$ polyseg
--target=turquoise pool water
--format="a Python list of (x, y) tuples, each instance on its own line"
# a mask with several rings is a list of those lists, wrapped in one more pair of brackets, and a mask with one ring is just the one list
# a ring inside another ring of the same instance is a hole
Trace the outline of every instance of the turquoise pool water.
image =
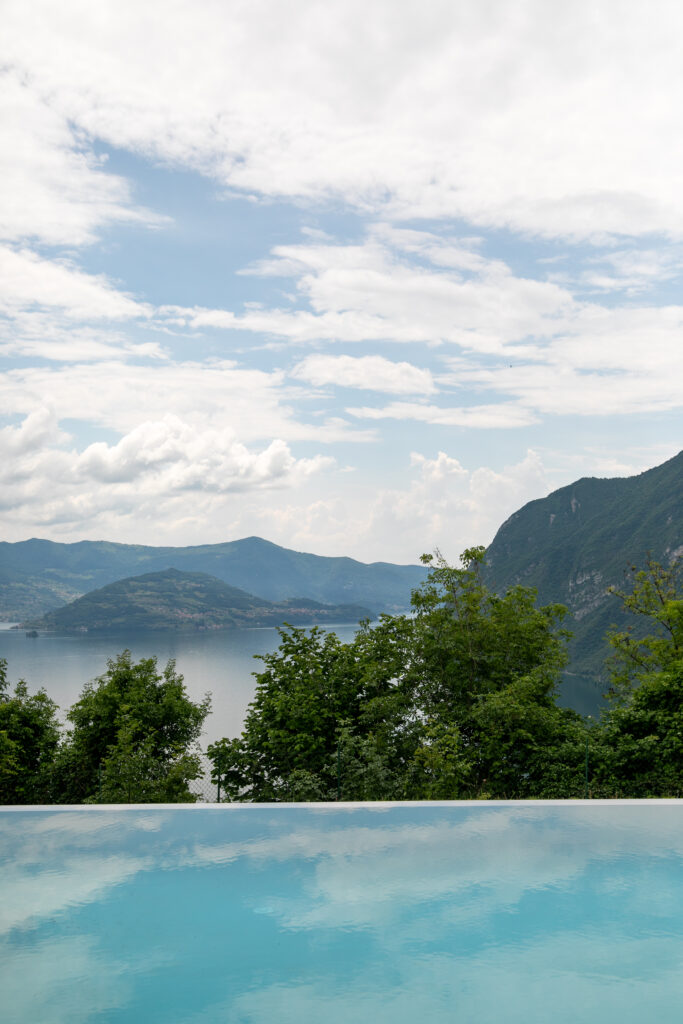
[(683, 1015), (683, 805), (677, 802), (592, 804), (385, 805), (101, 808), (0, 811), (0, 1018), (4, 1024), (76, 1024), (86, 1021), (156, 1024), (343, 1024), (368, 1021), (374, 1024), (546, 1024), (678, 1023)]

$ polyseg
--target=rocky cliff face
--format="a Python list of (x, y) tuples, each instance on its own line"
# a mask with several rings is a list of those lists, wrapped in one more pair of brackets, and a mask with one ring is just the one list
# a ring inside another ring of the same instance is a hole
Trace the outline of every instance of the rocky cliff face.
[(627, 622), (618, 599), (608, 593), (610, 585), (622, 587), (632, 566), (642, 567), (648, 555), (666, 565), (683, 554), (683, 452), (664, 464), (634, 477), (615, 479), (584, 478), (520, 509), (502, 525), (487, 552), (486, 580), (497, 591), (516, 584), (536, 587), (542, 604), (558, 602), (568, 606), (572, 617), (568, 624), (575, 634), (571, 647), (572, 671), (599, 675), (608, 649), (604, 642), (604, 633), (613, 624), (622, 629)]

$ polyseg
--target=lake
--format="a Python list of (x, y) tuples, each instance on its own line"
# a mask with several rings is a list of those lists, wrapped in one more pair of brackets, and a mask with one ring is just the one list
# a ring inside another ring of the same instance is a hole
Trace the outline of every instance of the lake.
[[(212, 714), (208, 717), (202, 739), (203, 745), (226, 736), (235, 736), (240, 733), (247, 706), (253, 697), (255, 682), (252, 673), (260, 670), (261, 664), (255, 657), (275, 650), (280, 642), (276, 628), (242, 629), (201, 633), (145, 632), (127, 634), (123, 637), (109, 637), (91, 634), (65, 635), (44, 634), (34, 638), (27, 637), (24, 630), (12, 630), (9, 623), (0, 623), (0, 657), (7, 658), (10, 682), (25, 678), (31, 693), (42, 686), (61, 708), (61, 718), (78, 698), (85, 682), (104, 673), (107, 659), (128, 647), (136, 659), (156, 655), (162, 668), (169, 658), (174, 658), (179, 672), (183, 674), (190, 698), (200, 700), (208, 690), (212, 693)], [(566, 679), (562, 687), (560, 702), (585, 714), (597, 715), (602, 702), (600, 690), (592, 680), (574, 676)], [(352, 641), (357, 627), (353, 625), (339, 625), (333, 629), (344, 642)]]
[[(24, 630), (11, 630), (8, 623), (0, 623), (0, 656), (7, 659), (11, 684), (24, 677), (32, 693), (42, 686), (60, 707), (62, 717), (79, 696), (85, 682), (102, 674), (106, 669), (106, 660), (129, 647), (135, 660), (156, 655), (162, 668), (169, 659), (174, 658), (192, 700), (200, 700), (208, 690), (212, 692), (212, 713), (207, 719), (202, 740), (203, 745), (226, 736), (234, 736), (240, 734), (246, 709), (254, 694), (255, 681), (251, 673), (260, 670), (261, 664), (255, 657), (275, 650), (280, 642), (276, 628), (244, 629), (198, 633), (176, 633), (142, 632), (113, 637), (92, 634), (66, 635), (43, 634), (35, 638), (27, 637)], [(352, 640), (357, 628), (351, 624), (333, 627), (343, 641)]]

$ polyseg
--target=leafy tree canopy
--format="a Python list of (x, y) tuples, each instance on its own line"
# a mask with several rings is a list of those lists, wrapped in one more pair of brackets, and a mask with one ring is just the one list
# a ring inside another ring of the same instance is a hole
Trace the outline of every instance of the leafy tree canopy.
[(553, 751), (562, 749), (564, 770), (581, 782), (580, 719), (572, 712), (559, 709), (553, 700), (559, 672), (564, 663), (566, 634), (560, 627), (563, 611), (559, 605), (536, 609), (534, 592), (517, 586), (501, 597), (491, 594), (479, 578), (484, 548), (464, 551), (459, 568), (449, 566), (439, 555), (422, 558), (430, 570), (426, 583), (413, 593), (412, 616), (383, 616), (374, 627), (366, 622), (352, 643), (344, 644), (333, 634), (291, 628), (281, 631), (281, 648), (264, 657), (265, 670), (257, 674), (257, 689), (241, 737), (213, 744), (208, 751), (214, 763), (214, 776), (230, 799), (265, 800), (310, 799), (374, 799), (538, 795), (552, 769)]
[(611, 592), (620, 598), (625, 608), (634, 616), (647, 623), (651, 632), (643, 636), (630, 627), (623, 631), (611, 631), (609, 639), (614, 651), (609, 665), (613, 696), (618, 700), (628, 700), (634, 688), (653, 672), (665, 671), (683, 657), (683, 602), (677, 598), (683, 586), (683, 559), (676, 558), (666, 567), (649, 557), (645, 569), (638, 571), (634, 565), (631, 569), (631, 590), (621, 590), (612, 586)]
[(159, 672), (156, 658), (143, 659), (135, 664), (129, 650), (108, 661), (107, 673), (87, 685), (67, 716), (73, 727), (60, 751), (55, 768), (57, 799), (61, 802), (191, 802), (195, 799), (188, 784), (202, 774), (197, 741), (210, 708), (210, 696), (199, 703), (192, 702), (187, 695), (182, 675), (177, 674), (174, 661), (169, 661), (163, 672)]
[(644, 570), (634, 572), (631, 591), (618, 592), (627, 609), (648, 623), (652, 633), (635, 637), (632, 630), (613, 632), (610, 638), (614, 653), (611, 663), (612, 687), (612, 704), (597, 733), (600, 743), (594, 788), (595, 795), (614, 797), (683, 797), (683, 601), (679, 599), (683, 563), (678, 558), (667, 567), (649, 559)]
[(29, 694), (27, 685), (22, 679), (17, 683), (13, 692), (9, 692), (6, 659), (0, 659), (0, 802), (4, 804), (33, 804), (50, 801), (52, 767), (59, 740), (59, 725), (56, 718), (57, 706), (42, 689), (35, 694)]

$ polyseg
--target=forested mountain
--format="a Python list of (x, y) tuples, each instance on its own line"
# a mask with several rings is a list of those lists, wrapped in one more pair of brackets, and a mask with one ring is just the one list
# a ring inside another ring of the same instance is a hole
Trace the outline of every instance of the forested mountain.
[(204, 573), (188, 573), (171, 569), (156, 573), (145, 574), (121, 580), (91, 592), (27, 625), (66, 632), (87, 631), (115, 633), (133, 630), (194, 630), (221, 629), (235, 627), (280, 625), (285, 621), (292, 623), (357, 623), (360, 619), (372, 617), (372, 612), (362, 606), (353, 604), (329, 605), (302, 598), (294, 598), (277, 603), (273, 603), (226, 584), (215, 577)]
[(91, 591), (127, 577), (174, 568), (184, 572), (204, 572), (268, 601), (278, 601), (303, 595), (312, 600), (332, 604), (352, 603), (367, 606), (377, 613), (405, 610), (409, 605), (411, 590), (425, 578), (425, 570), (419, 565), (397, 565), (379, 562), (367, 564), (346, 557), (327, 557), (293, 551), (256, 537), (219, 544), (185, 547), (157, 547), (86, 541), (66, 544), (37, 539), (14, 543), (0, 542), (0, 620), (20, 621), (35, 618)]
[(643, 568), (648, 555), (665, 565), (683, 553), (683, 451), (666, 463), (633, 477), (612, 479), (583, 478), (527, 505), (511, 516), (500, 528), (487, 551), (485, 578), (489, 586), (500, 592), (517, 583), (538, 588), (539, 604), (564, 603), (572, 613), (567, 625), (576, 634), (570, 646), (571, 660), (570, 671), (592, 675), (599, 674), (608, 649), (603, 636), (612, 623), (622, 630), (632, 620), (623, 613), (619, 599), (608, 593), (609, 586), (624, 587), (632, 567)]

